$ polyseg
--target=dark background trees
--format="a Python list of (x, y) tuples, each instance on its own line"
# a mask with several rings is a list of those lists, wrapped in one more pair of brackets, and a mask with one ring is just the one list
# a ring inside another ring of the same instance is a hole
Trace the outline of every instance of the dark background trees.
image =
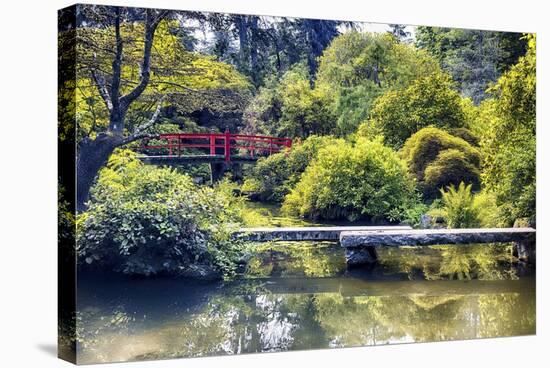
[(519, 57), (525, 53), (527, 44), (521, 33), (458, 29), (419, 26), (416, 32), (416, 45), (420, 48), (425, 49), (438, 59), (444, 70), (448, 71), (459, 84), (461, 91), (465, 96), (470, 97), (477, 104), (486, 97), (485, 91), (491, 83), (496, 82), (500, 75), (517, 62)]

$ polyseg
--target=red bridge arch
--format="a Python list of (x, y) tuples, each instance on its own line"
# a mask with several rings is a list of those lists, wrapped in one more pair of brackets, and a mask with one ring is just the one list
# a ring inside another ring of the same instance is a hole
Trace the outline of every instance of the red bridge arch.
[[(142, 141), (141, 148), (143, 152), (152, 153), (162, 153), (167, 157), (179, 157), (184, 156), (186, 149), (193, 148), (206, 149), (211, 157), (217, 156), (223, 154), (225, 162), (230, 162), (232, 156), (246, 156), (254, 158), (271, 154), (281, 152), (292, 147), (292, 139), (257, 135), (232, 134), (227, 131), (224, 133), (172, 133), (162, 134), (152, 139), (161, 140), (158, 144), (153, 145), (149, 144), (150, 139)], [(232, 151), (239, 151), (233, 154)]]

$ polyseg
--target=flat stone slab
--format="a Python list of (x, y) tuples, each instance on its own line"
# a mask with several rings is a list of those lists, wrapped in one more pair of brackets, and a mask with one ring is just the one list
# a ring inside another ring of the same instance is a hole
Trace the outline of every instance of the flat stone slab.
[(319, 227), (268, 227), (242, 228), (232, 235), (244, 240), (257, 242), (278, 241), (339, 241), (342, 232), (357, 232), (368, 233), (380, 231), (392, 231), (397, 232), (413, 229), (409, 226), (321, 226)]
[(416, 246), (446, 244), (465, 244), (482, 243), (505, 242), (514, 242), (531, 241), (535, 239), (536, 230), (532, 228), (486, 228), (482, 229), (430, 229), (397, 231), (393, 230), (387, 230), (375, 232), (355, 231), (343, 231), (340, 235), (340, 242), (341, 246), (347, 248), (381, 246), (391, 246), (395, 247), (404, 246)]

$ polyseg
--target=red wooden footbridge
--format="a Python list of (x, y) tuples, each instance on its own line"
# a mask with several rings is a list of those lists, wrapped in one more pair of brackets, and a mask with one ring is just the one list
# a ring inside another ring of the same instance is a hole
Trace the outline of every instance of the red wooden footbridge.
[(223, 133), (176, 133), (160, 134), (156, 137), (143, 140), (140, 150), (143, 155), (139, 158), (146, 163), (155, 164), (168, 164), (215, 163), (224, 163), (228, 164), (232, 162), (239, 163), (254, 162), (260, 157), (290, 150), (292, 146), (292, 139), (258, 135), (233, 134), (227, 131)]

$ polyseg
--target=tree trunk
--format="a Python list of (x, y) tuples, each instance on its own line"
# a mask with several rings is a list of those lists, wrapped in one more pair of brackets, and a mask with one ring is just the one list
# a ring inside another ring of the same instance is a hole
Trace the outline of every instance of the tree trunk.
[(90, 189), (101, 167), (105, 165), (112, 152), (122, 141), (122, 137), (102, 133), (94, 140), (86, 138), (80, 143), (78, 148), (77, 169), (77, 211), (80, 212), (87, 210), (85, 204), (88, 199)]

